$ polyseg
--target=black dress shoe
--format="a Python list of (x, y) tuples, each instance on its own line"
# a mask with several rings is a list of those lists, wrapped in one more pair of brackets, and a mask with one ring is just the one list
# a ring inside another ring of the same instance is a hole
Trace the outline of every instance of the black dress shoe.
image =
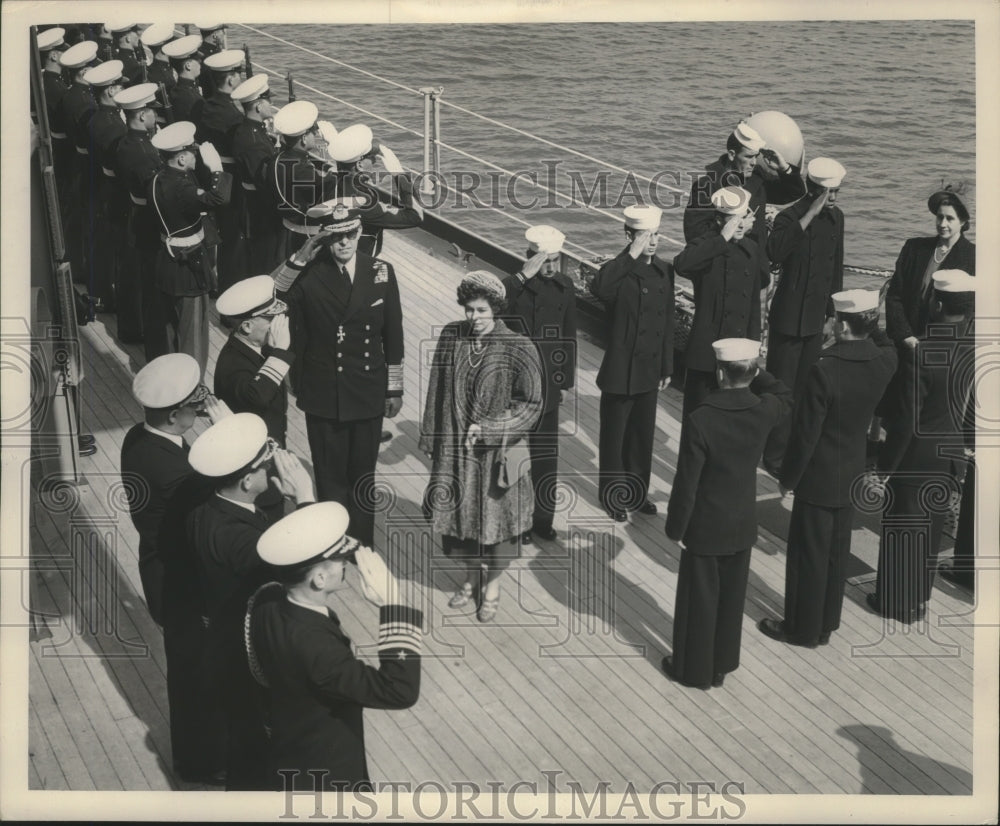
[(387, 430), (382, 430), (380, 436), (380, 442), (383, 443), (390, 441), (393, 437), (393, 434)]
[(638, 511), (643, 514), (652, 516), (657, 514), (657, 506), (647, 499), (639, 506)]
[(627, 522), (627, 512), (622, 510), (606, 509), (606, 512), (610, 518), (619, 523), (623, 523)]
[(697, 685), (688, 683), (680, 679), (674, 670), (671, 656), (665, 656), (661, 662), (661, 669), (666, 676), (674, 682), (684, 686), (701, 690), (707, 690), (712, 686), (707, 684), (703, 685)]
[(528, 545), (533, 544), (533, 540), (532, 535), (530, 530), (523, 532), (520, 536), (520, 544), (524, 545)]
[(714, 675), (712, 683), (712, 687), (718, 688), (723, 686), (725, 678), (725, 673), (719, 672)]
[(764, 618), (758, 624), (758, 629), (764, 634), (772, 639), (784, 643), (809, 648), (815, 648), (817, 643), (797, 640), (789, 636), (785, 627), (784, 622), (768, 618)]
[(938, 568), (938, 574), (947, 581), (953, 584), (970, 590), (974, 589), (974, 577), (972, 571), (956, 569), (953, 563), (944, 562)]
[(216, 786), (225, 786), (227, 774), (225, 770), (197, 772), (184, 770), (179, 770), (177, 773), (181, 780), (187, 783)]
[(532, 532), (542, 539), (548, 541), (554, 541), (558, 535), (556, 530), (551, 525), (546, 527), (533, 527)]
[(880, 616), (885, 616), (881, 605), (876, 593), (873, 592), (866, 595), (865, 600), (866, 603), (871, 610)]
[(819, 635), (818, 642), (819, 645), (828, 645), (831, 637), (831, 632), (825, 632)]
[(93, 434), (86, 433), (78, 434), (78, 441), (80, 446), (83, 447), (95, 444), (96, 440)]

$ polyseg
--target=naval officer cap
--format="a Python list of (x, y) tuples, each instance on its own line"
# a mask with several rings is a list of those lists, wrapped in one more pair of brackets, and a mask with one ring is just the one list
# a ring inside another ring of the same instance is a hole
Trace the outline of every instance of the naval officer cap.
[(727, 215), (745, 215), (749, 207), (751, 196), (746, 189), (736, 186), (727, 186), (717, 190), (710, 196), (713, 206), (717, 212)]
[(298, 509), (280, 520), (265, 531), (258, 540), (257, 553), (264, 562), (279, 567), (307, 566), (325, 560), (348, 560), (361, 544), (357, 540), (346, 535), (350, 517), (345, 507), (338, 502), (319, 502)]
[(221, 29), (226, 29), (227, 27), (226, 23), (203, 22), (193, 24), (204, 34), (208, 34)]
[(351, 197), (334, 199), (320, 203), (308, 209), (306, 214), (310, 221), (335, 233), (350, 233), (361, 227), (361, 211), (359, 207), (359, 202), (368, 203), (367, 197)]
[(239, 84), (231, 93), (231, 97), (234, 102), (246, 105), (261, 98), (270, 98), (269, 79), (267, 74), (257, 74)]
[(834, 159), (825, 157), (811, 159), (807, 166), (807, 177), (818, 185), (830, 189), (839, 187), (846, 173), (845, 167)]
[(181, 60), (192, 58), (199, 59), (196, 54), (202, 43), (202, 38), (198, 35), (192, 34), (171, 41), (165, 44), (162, 48), (162, 53), (170, 59)]
[(146, 46), (150, 48), (154, 48), (162, 46), (174, 38), (175, 30), (174, 23), (166, 23), (160, 22), (148, 26), (142, 33), (140, 37), (141, 42)]
[(304, 100), (297, 100), (283, 106), (275, 115), (273, 121), (274, 129), (281, 135), (287, 137), (297, 137), (304, 134), (314, 127), (318, 116), (318, 108), (314, 103)]
[(98, 46), (97, 42), (88, 40), (76, 44), (62, 53), (59, 59), (62, 67), (69, 70), (76, 70), (92, 64), (96, 57), (98, 50)]
[(176, 407), (189, 400), (196, 401), (195, 396), (200, 394), (199, 389), (204, 387), (201, 383), (201, 371), (197, 361), (190, 355), (182, 353), (172, 353), (157, 357), (144, 366), (133, 379), (132, 392), (135, 399), (145, 408), (166, 409)]
[(350, 163), (358, 161), (372, 150), (373, 144), (373, 134), (371, 128), (364, 124), (353, 124), (340, 131), (329, 144), (328, 150), (330, 155), (335, 161), (343, 163)]
[(739, 143), (752, 152), (757, 153), (765, 147), (766, 143), (760, 135), (755, 129), (745, 122), (740, 122), (733, 132), (733, 135)]
[(53, 27), (38, 34), (36, 39), (37, 47), (40, 52), (46, 52), (55, 49), (65, 49), (65, 30), (61, 27)]
[(832, 294), (831, 298), (835, 311), (839, 313), (852, 314), (867, 313), (878, 309), (879, 303), (879, 290), (850, 289)]
[(216, 308), (220, 315), (240, 319), (262, 316), (269, 317), (279, 315), (287, 311), (287, 305), (275, 296), (275, 280), (269, 275), (260, 275), (244, 279), (231, 286), (220, 295), (216, 302)]
[(120, 60), (109, 60), (90, 69), (83, 75), (83, 80), (91, 86), (99, 88), (109, 86), (115, 83), (126, 80), (123, 76), (124, 63)]
[(148, 82), (124, 89), (116, 94), (113, 99), (114, 103), (120, 108), (127, 111), (148, 108), (159, 108), (160, 104), (156, 96), (158, 91), (158, 85), (152, 82)]
[(188, 455), (188, 460), (192, 468), (202, 475), (215, 478), (228, 476), (244, 469), (249, 472), (259, 467), (274, 455), (275, 443), (268, 439), (266, 422), (255, 413), (243, 412), (227, 416), (203, 432), (194, 442)]
[(561, 252), (565, 241), (565, 235), (554, 227), (547, 225), (536, 225), (526, 229), (525, 238), (531, 251), (551, 255)]
[(641, 231), (644, 230), (654, 231), (659, 228), (662, 215), (662, 209), (654, 206), (648, 206), (635, 205), (627, 207), (624, 211), (625, 227)]
[(954, 270), (940, 270), (932, 274), (934, 289), (939, 292), (946, 293), (974, 293), (976, 288), (976, 278), (963, 270), (952, 269)]
[(195, 124), (189, 121), (178, 121), (159, 130), (151, 139), (152, 145), (161, 152), (170, 155), (195, 147), (195, 136), (196, 128)]
[(117, 22), (107, 23), (103, 24), (107, 32), (113, 35), (125, 33), (137, 29), (138, 24), (134, 22), (128, 22), (117, 21)]
[(756, 359), (760, 353), (760, 342), (744, 338), (727, 338), (715, 341), (712, 345), (717, 361), (724, 362), (736, 362)]
[(243, 51), (235, 49), (226, 49), (206, 57), (203, 61), (203, 65), (210, 70), (218, 72), (230, 72), (240, 67), (245, 59), (245, 55)]

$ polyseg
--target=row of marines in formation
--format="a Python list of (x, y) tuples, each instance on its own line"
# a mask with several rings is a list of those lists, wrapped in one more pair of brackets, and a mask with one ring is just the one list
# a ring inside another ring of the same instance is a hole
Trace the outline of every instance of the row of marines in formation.
[[(315, 105), (297, 101), (274, 115), (282, 150), (268, 137), (271, 171), (281, 155), (297, 152), (297, 219), (281, 215), (273, 273), (236, 282), (219, 297), (218, 312), (235, 327), (215, 366), (216, 401), (203, 386), (204, 356), (179, 318), (187, 311), (207, 323), (207, 291), (159, 303), (176, 311), (169, 357), (152, 351), (133, 388), (146, 416), (123, 445), (122, 468), (148, 491), (134, 509), (144, 593), (153, 616), (164, 627), (174, 766), (185, 779), (218, 780), (224, 766), (232, 789), (274, 786), (274, 768), (329, 770), (326, 782), (366, 782), (361, 707), (404, 707), (417, 700), (420, 614), (397, 604), (395, 583), (377, 557), (363, 550), (357, 558), (366, 594), (384, 609), (378, 672), (357, 661), (325, 600), (344, 580), (344, 560), (375, 541), (371, 496), (383, 416), (398, 413), (402, 394), (402, 310), (392, 265), (375, 257), (380, 226), (415, 226), (420, 214), (404, 182), (401, 207), (356, 197), (365, 184), (338, 167), (376, 154), (391, 172), (399, 162), (364, 129), (322, 127)], [(758, 462), (795, 495), (789, 536), (784, 619), (760, 623), (767, 636), (807, 647), (825, 644), (839, 625), (854, 505), (863, 498), (866, 434), (878, 407), (889, 435), (878, 460), (882, 479), (888, 474), (897, 533), (883, 536), (873, 608), (882, 615), (910, 623), (924, 616), (943, 524), (943, 509), (927, 518), (922, 487), (935, 480), (960, 478), (960, 464), (941, 449), (959, 439), (971, 400), (971, 371), (947, 370), (970, 355), (975, 249), (962, 235), (970, 216), (958, 193), (943, 189), (927, 202), (938, 223), (937, 237), (906, 242), (886, 297), (888, 339), (878, 328), (879, 293), (843, 290), (843, 213), (835, 204), (845, 169), (830, 158), (814, 158), (803, 176), (744, 122), (729, 136), (725, 152), (695, 183), (685, 217), (685, 248), (669, 265), (656, 255), (661, 212), (650, 206), (625, 211), (626, 248), (603, 266), (589, 287), (608, 310), (608, 345), (597, 381), (601, 391), (598, 496), (612, 520), (626, 521), (629, 513), (656, 514), (648, 493), (658, 394), (674, 372), (674, 278), (687, 278), (694, 284), (695, 314), (686, 346), (681, 445), (665, 529), (682, 546), (672, 654), (663, 669), (680, 683), (707, 689), (737, 667), (750, 549), (756, 540), (755, 493)], [(564, 235), (548, 226), (528, 230), (526, 265), (498, 287), (479, 273), (482, 294), (505, 301), (510, 326), (536, 340), (543, 383), (539, 416), (527, 438), (536, 506), (519, 538), (553, 540), (560, 404), (574, 383), (576, 322), (573, 281), (558, 271)], [(110, 94), (130, 120), (130, 134), (158, 164), (149, 181), (130, 193), (129, 227), (152, 200), (162, 222), (172, 189), (156, 190), (158, 172), (171, 170), (205, 213), (222, 207), (227, 174), (205, 142), (195, 151), (197, 124), (179, 121), (154, 133), (156, 89), (139, 84)], [(210, 234), (199, 213), (195, 231), (164, 222), (157, 239), (155, 289), (170, 265), (210, 277), (226, 258), (212, 259)], [(250, 656), (252, 669), (270, 686), (270, 738), (263, 735), (241, 634), (247, 598), (265, 572), (283, 581), (287, 600), (264, 591), (254, 615), (262, 650)], [(245, 111), (246, 123), (263, 124), (265, 77), (239, 80), (237, 54), (206, 63)], [(288, 374), (306, 421), (316, 483), (284, 447)], [(767, 361), (760, 360), (761, 300), (774, 264), (782, 268), (770, 305)], [(183, 438), (201, 406), (217, 421), (189, 450)], [(83, 69), (95, 87), (123, 80), (114, 60)], [(58, 29), (39, 34), (39, 49), (68, 67)], [(192, 478), (216, 490), (205, 502), (178, 494)], [(194, 40), (168, 39), (160, 50), (187, 52)], [(301, 505), (324, 499), (283, 518), (285, 495)], [(120, 305), (127, 266), (119, 268), (113, 295)], [(267, 180), (257, 173), (240, 188), (251, 194)], [(89, 158), (96, 147), (93, 128), (82, 133)], [(203, 661), (211, 663), (209, 689), (198, 679)], [(927, 533), (928, 542), (903, 540), (906, 530)], [(262, 255), (253, 255), (254, 270), (269, 269)], [(185, 564), (170, 550), (191, 547)], [(773, 216), (767, 203), (792, 204)], [(199, 157), (209, 173), (198, 187)], [(187, 537), (167, 536), (184, 524)]]

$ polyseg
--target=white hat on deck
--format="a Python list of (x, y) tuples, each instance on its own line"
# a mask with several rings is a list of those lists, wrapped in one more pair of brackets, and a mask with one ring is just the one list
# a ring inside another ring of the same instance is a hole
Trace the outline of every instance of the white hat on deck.
[(267, 74), (257, 74), (239, 84), (231, 93), (231, 97), (234, 102), (244, 104), (252, 102), (264, 96), (269, 95), (269, 79)]
[(96, 41), (84, 41), (74, 45), (61, 54), (60, 59), (60, 64), (63, 68), (72, 70), (81, 68), (91, 63), (96, 57), (98, 49), (98, 45)]
[(210, 70), (220, 72), (229, 72), (241, 66), (245, 59), (245, 55), (243, 51), (236, 49), (226, 49), (204, 58), (203, 65)]
[(144, 407), (162, 409), (177, 406), (194, 394), (201, 384), (201, 371), (197, 361), (190, 355), (182, 353), (172, 353), (157, 357), (144, 366), (133, 379), (132, 392), (135, 399)]
[(758, 152), (765, 147), (766, 143), (757, 131), (747, 123), (741, 121), (733, 131), (733, 136), (745, 147), (753, 152)]
[(711, 196), (712, 203), (716, 211), (728, 215), (745, 215), (750, 206), (751, 195), (746, 189), (736, 186), (728, 186), (716, 190)]
[(161, 46), (173, 39), (175, 32), (175, 27), (173, 23), (166, 23), (160, 22), (148, 26), (142, 33), (140, 37), (141, 42), (148, 47), (153, 48)]
[(101, 87), (108, 86), (123, 79), (123, 71), (124, 65), (121, 60), (109, 60), (90, 69), (83, 75), (83, 80), (93, 87)]
[(528, 243), (530, 250), (548, 255), (552, 255), (561, 252), (565, 241), (565, 236), (562, 232), (551, 226), (542, 224), (529, 227), (525, 233), (525, 238)]
[(188, 457), (189, 464), (200, 474), (211, 477), (222, 477), (248, 467), (253, 463), (257, 466), (273, 454), (273, 447), (268, 444), (267, 425), (261, 417), (253, 413), (243, 412), (227, 416), (204, 431), (195, 441), (191, 447)]
[(274, 316), (286, 312), (287, 306), (284, 301), (275, 298), (275, 280), (269, 275), (258, 275), (241, 280), (224, 291), (216, 301), (216, 309), (222, 316), (247, 318), (261, 316)]
[(162, 53), (169, 58), (174, 59), (185, 59), (195, 56), (203, 41), (199, 35), (192, 34), (171, 41), (165, 44), (162, 48)]
[(283, 567), (305, 564), (326, 559), (347, 559), (359, 546), (358, 541), (346, 535), (350, 517), (345, 507), (337, 502), (319, 502), (298, 509), (280, 520), (265, 531), (258, 540), (257, 553), (263, 561), (272, 565)]
[(624, 210), (625, 226), (632, 229), (653, 231), (659, 228), (662, 216), (662, 211), (659, 207), (651, 206), (634, 205), (628, 207)]
[(818, 185), (830, 189), (839, 187), (846, 173), (845, 167), (834, 159), (825, 157), (811, 159), (807, 166), (807, 176)]
[(851, 289), (831, 294), (831, 298), (835, 312), (854, 314), (869, 312), (878, 308), (879, 304), (879, 290)]
[(976, 278), (963, 270), (952, 269), (954, 270), (940, 270), (932, 274), (934, 288), (936, 291), (954, 293), (976, 292)]
[(143, 108), (159, 108), (160, 104), (156, 97), (158, 90), (158, 84), (151, 82), (146, 82), (124, 89), (116, 94), (113, 99), (115, 104), (124, 110), (135, 110)]
[(162, 152), (169, 153), (175, 153), (194, 145), (196, 128), (194, 123), (187, 121), (179, 121), (161, 128), (150, 140), (154, 147)]
[(746, 361), (756, 359), (760, 353), (760, 342), (744, 338), (728, 338), (715, 341), (712, 345), (717, 360), (723, 362), (729, 362)]
[(221, 29), (227, 28), (227, 24), (223, 23), (212, 23), (205, 22), (194, 24), (202, 33), (209, 33)]
[(118, 34), (136, 29), (138, 24), (134, 22), (120, 22), (105, 23), (104, 26), (107, 32), (111, 34)]
[(371, 151), (373, 144), (373, 134), (371, 128), (364, 124), (354, 124), (340, 131), (330, 143), (328, 150), (330, 155), (335, 161), (345, 163), (355, 162)]
[(316, 105), (310, 101), (302, 100), (297, 100), (283, 106), (275, 115), (273, 121), (274, 129), (280, 134), (287, 137), (297, 137), (310, 130), (316, 122), (319, 113)]
[(64, 45), (65, 29), (60, 27), (53, 27), (38, 34), (36, 40), (38, 51), (47, 51)]

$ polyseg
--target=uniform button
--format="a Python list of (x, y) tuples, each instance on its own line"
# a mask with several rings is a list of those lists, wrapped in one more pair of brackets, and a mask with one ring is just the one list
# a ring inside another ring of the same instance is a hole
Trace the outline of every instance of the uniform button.
[(648, 288), (647, 287), (643, 287), (642, 289), (642, 293), (645, 294), (649, 293), (648, 292)]
[(338, 358), (342, 358), (343, 357), (343, 353), (342, 352), (338, 352), (337, 355)]
[(366, 330), (370, 330), (370, 325), (366, 324), (365, 327)]
[(369, 352), (365, 352), (364, 355), (366, 357), (370, 356), (369, 355)]
[(369, 371), (370, 369), (371, 368), (367, 365), (365, 365), (364, 368), (365, 371)]
[(364, 338), (364, 343), (368, 344), (369, 343), (369, 339), (367, 337), (365, 340)]
[(339, 371), (337, 372), (341, 372), (343, 371), (343, 367), (342, 366), (338, 366), (337, 370)]

